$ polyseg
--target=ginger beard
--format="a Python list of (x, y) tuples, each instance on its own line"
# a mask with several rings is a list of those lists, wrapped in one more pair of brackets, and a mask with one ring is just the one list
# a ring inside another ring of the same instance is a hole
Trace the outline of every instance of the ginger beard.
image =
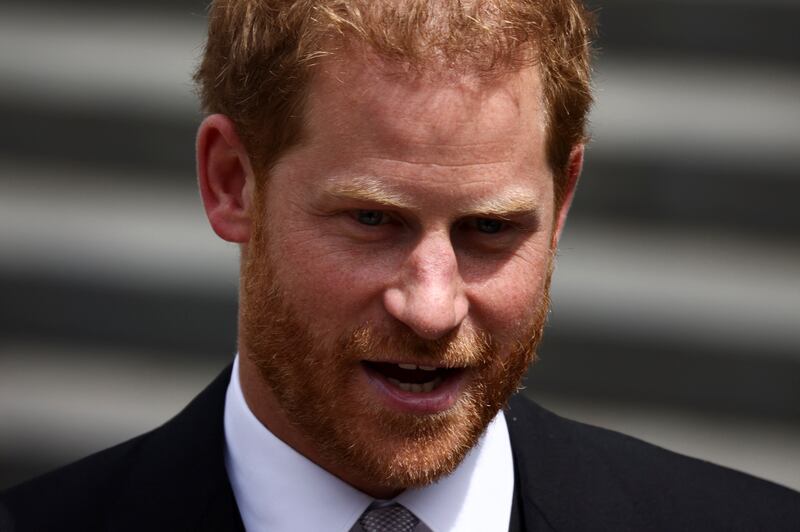
[[(255, 363), (264, 382), (275, 396), (287, 419), (309, 439), (324, 459), (379, 485), (398, 490), (426, 485), (453, 471), (477, 442), (491, 421), (519, 386), (541, 340), (549, 305), (549, 288), (552, 266), (551, 258), (540, 301), (531, 303), (537, 307), (531, 322), (509, 346), (500, 346), (490, 334), (462, 326), (446, 337), (433, 341), (422, 339), (398, 322), (390, 332), (379, 331), (372, 324), (362, 324), (333, 339), (323, 338), (306, 317), (293, 309), (291, 296), (284, 289), (268, 245), (267, 222), (257, 215), (242, 270), (240, 336), (242, 353)], [(390, 410), (374, 400), (374, 393), (360, 376), (362, 360), (402, 360), (404, 356), (419, 360), (429, 360), (432, 365), (469, 368), (466, 385), (458, 401), (446, 411), (428, 415), (408, 414)]]

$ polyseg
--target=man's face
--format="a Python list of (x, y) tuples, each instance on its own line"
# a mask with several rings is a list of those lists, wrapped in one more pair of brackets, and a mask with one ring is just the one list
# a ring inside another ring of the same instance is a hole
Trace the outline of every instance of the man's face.
[(312, 82), (307, 107), (306, 141), (283, 156), (270, 174), (263, 196), (255, 199), (253, 235), (244, 255), (240, 350), (265, 384), (261, 398), (274, 406), (256, 413), (272, 431), (323, 467), (365, 491), (375, 493), (426, 484), (454, 469), (519, 383), (533, 355), (545, 319), (554, 230), (553, 178), (545, 158), (545, 122), (539, 78), (534, 68), (495, 79), (466, 75), (440, 79), (413, 79), (376, 62), (327, 62)]

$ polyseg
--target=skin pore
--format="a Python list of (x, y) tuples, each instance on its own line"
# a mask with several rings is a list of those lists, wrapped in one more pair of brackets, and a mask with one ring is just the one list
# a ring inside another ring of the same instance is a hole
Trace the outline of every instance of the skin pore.
[[(205, 120), (197, 140), (201, 191), (212, 226), (222, 238), (242, 243), (240, 330), (240, 378), (247, 403), (257, 418), (276, 436), (331, 473), (373, 497), (388, 498), (408, 487), (425, 485), (454, 470), (517, 386), (534, 356), (547, 313), (547, 293), (555, 244), (570, 202), (555, 211), (551, 169), (547, 166), (545, 122), (539, 76), (534, 68), (488, 78), (464, 73), (447, 77), (386, 75), (393, 67), (377, 61), (329, 60), (322, 65), (309, 86), (305, 140), (280, 158), (261, 188), (231, 122), (218, 114)], [(418, 393), (397, 388), (388, 377), (398, 364), (433, 368), (442, 381), (433, 391)], [(576, 150), (570, 168), (577, 179), (582, 151)]]

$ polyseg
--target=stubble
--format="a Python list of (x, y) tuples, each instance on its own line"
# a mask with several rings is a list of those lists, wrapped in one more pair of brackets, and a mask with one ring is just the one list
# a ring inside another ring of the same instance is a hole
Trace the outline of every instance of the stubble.
[[(432, 341), (421, 339), (399, 323), (390, 331), (380, 330), (373, 324), (361, 324), (331, 340), (318, 337), (312, 323), (293, 308), (291, 295), (285, 292), (269, 250), (267, 230), (263, 224), (256, 224), (242, 270), (240, 329), (240, 349), (254, 364), (282, 410), (283, 416), (312, 446), (325, 463), (334, 464), (371, 484), (395, 490), (426, 485), (453, 471), (477, 442), (490, 422), (520, 385), (541, 339), (548, 309), (549, 273), (546, 278), (542, 300), (537, 302), (533, 319), (512, 342), (501, 345), (487, 332), (462, 326), (445, 337)], [(456, 403), (446, 411), (426, 415), (403, 413), (391, 410), (375, 400), (375, 392), (365, 385), (361, 360), (399, 360), (410, 356), (416, 360), (429, 360), (431, 365), (468, 368), (467, 382)]]

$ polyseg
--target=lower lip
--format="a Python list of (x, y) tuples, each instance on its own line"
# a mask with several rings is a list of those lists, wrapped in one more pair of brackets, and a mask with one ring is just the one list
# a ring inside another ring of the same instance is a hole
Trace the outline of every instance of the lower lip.
[(364, 372), (369, 382), (381, 397), (383, 401), (390, 409), (413, 414), (433, 414), (445, 411), (455, 404), (461, 391), (466, 375), (465, 369), (450, 375), (440, 385), (430, 392), (415, 392), (405, 391), (392, 384), (380, 373), (362, 366)]

